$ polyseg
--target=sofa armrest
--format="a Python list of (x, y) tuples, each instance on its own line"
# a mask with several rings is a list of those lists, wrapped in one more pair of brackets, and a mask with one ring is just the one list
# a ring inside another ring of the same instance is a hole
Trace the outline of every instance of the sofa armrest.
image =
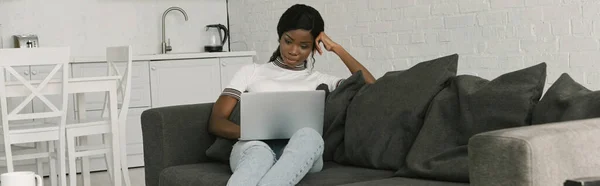
[(183, 105), (150, 109), (143, 112), (141, 116), (141, 122), (142, 126), (145, 170), (146, 185), (151, 186), (158, 186), (160, 173), (164, 169), (171, 166), (200, 163), (210, 161), (206, 156), (205, 152), (215, 140), (214, 136), (209, 134), (208, 129), (209, 120), (212, 109), (212, 103), (203, 104)]
[(563, 122), (507, 129), (488, 132), (473, 136), (469, 141), (469, 168), (471, 185), (480, 185), (493, 186), (498, 185), (533, 186), (562, 185), (567, 179), (594, 176), (600, 176), (600, 118)]

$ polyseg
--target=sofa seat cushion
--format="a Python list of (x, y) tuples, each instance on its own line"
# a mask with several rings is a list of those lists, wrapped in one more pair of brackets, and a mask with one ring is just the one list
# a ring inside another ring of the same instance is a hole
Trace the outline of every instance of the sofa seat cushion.
[(163, 170), (160, 175), (159, 182), (159, 186), (188, 186), (192, 185), (197, 186), (201, 186), (226, 185), (228, 180), (231, 175), (231, 171), (228, 164), (219, 163), (213, 162), (215, 163), (208, 163), (194, 164), (184, 165), (169, 167)]
[(324, 168), (321, 172), (315, 173), (309, 173), (300, 181), (298, 185), (304, 185), (308, 186), (319, 185), (339, 185), (351, 183), (368, 181), (389, 178), (393, 176), (393, 171), (371, 169), (358, 167), (341, 165), (333, 162), (325, 162)]
[[(192, 185), (196, 186), (209, 185), (225, 185), (232, 174), (228, 165), (221, 163), (203, 163), (201, 164), (197, 164), (183, 165), (170, 167), (162, 171), (160, 175), (160, 186), (185, 186)], [(335, 185), (389, 178), (393, 176), (394, 171), (378, 170), (354, 167), (341, 165), (333, 162), (325, 162), (323, 170), (317, 173), (310, 173), (297, 185)]]
[(444, 182), (442, 181), (425, 180), (419, 179), (406, 178), (396, 177), (398, 178), (393, 178), (376, 180), (364, 182), (360, 182), (356, 183), (341, 185), (344, 186), (370, 186), (374, 185), (379, 186), (469, 186), (469, 183)]

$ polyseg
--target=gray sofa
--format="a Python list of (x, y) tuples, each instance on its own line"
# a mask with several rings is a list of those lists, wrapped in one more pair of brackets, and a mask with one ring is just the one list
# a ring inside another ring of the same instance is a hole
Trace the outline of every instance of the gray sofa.
[[(487, 186), (501, 185), (522, 186), (534, 186), (561, 185), (566, 179), (593, 176), (600, 176), (600, 119), (588, 119), (498, 130), (478, 134), (469, 139), (468, 150), (468, 159), (470, 183), (458, 183), (412, 178), (394, 177), (394, 171), (370, 169), (338, 164), (333, 162), (326, 162), (323, 171), (306, 176), (298, 185), (342, 185), (351, 186), (374, 185), (440, 186), (478, 185)], [(156, 186), (225, 185), (231, 173), (227, 164), (219, 163), (208, 158), (205, 152), (216, 138), (208, 133), (207, 128), (212, 104), (194, 104), (150, 109), (143, 112), (141, 119), (143, 132), (146, 186)]]
[[(353, 74), (326, 96), (323, 127), (325, 167), (321, 172), (307, 175), (298, 185), (399, 185), (422, 186), (494, 185), (529, 186), (561, 185), (566, 179), (595, 176), (600, 176), (600, 119), (588, 119), (600, 117), (600, 91), (590, 91), (564, 73), (549, 89), (542, 98), (546, 77), (546, 64), (542, 63), (502, 75), (492, 80), (468, 75), (456, 75), (459, 56), (455, 54), (419, 63), (404, 71), (388, 72), (372, 84), (365, 84), (362, 72)], [(207, 132), (212, 104), (198, 104), (149, 109), (142, 114), (146, 182), (148, 186), (209, 185), (225, 185), (231, 174), (227, 161), (233, 141), (215, 137)], [(235, 108), (230, 117), (231, 121), (235, 123), (238, 113)]]

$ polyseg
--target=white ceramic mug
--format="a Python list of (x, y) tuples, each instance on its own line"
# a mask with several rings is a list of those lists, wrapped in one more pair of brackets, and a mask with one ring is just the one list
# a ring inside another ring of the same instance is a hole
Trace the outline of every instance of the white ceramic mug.
[(41, 176), (37, 175), (33, 172), (29, 171), (22, 171), (18, 172), (14, 172), (6, 173), (0, 175), (0, 185), (3, 186), (43, 186), (43, 184)]

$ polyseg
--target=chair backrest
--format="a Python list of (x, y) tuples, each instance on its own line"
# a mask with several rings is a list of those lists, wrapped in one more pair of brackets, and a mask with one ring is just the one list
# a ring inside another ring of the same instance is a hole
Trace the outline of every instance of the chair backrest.
[[(108, 67), (108, 76), (119, 76), (120, 78), (118, 84), (118, 95), (121, 101), (121, 108), (119, 112), (119, 122), (122, 123), (127, 119), (131, 97), (131, 89), (132, 67), (132, 51), (131, 46), (116, 46), (114, 47), (108, 47), (106, 50), (106, 55)], [(117, 64), (125, 62), (126, 66), (123, 72), (120, 71)], [(107, 108), (107, 97), (105, 97), (105, 105), (104, 110), (108, 109)]]
[[(70, 48), (66, 47), (58, 48), (26, 48), (0, 49), (0, 109), (2, 113), (2, 124), (4, 128), (8, 127), (8, 121), (31, 119), (54, 118), (61, 117), (61, 121), (66, 120), (68, 104), (68, 84), (69, 72)], [(54, 69), (42, 80), (32, 80), (28, 77), (24, 77), (14, 69), (14, 67), (25, 66), (41, 66), (52, 65)], [(20, 114), (26, 106), (36, 98), (39, 99), (44, 106), (48, 107), (50, 111)], [(27, 97), (15, 108), (10, 111), (7, 105), (8, 98), (16, 98), (19, 97)], [(58, 107), (46, 97), (50, 95), (61, 95), (62, 104)], [(10, 75), (19, 81), (11, 81)], [(56, 80), (55, 76), (59, 77)]]

